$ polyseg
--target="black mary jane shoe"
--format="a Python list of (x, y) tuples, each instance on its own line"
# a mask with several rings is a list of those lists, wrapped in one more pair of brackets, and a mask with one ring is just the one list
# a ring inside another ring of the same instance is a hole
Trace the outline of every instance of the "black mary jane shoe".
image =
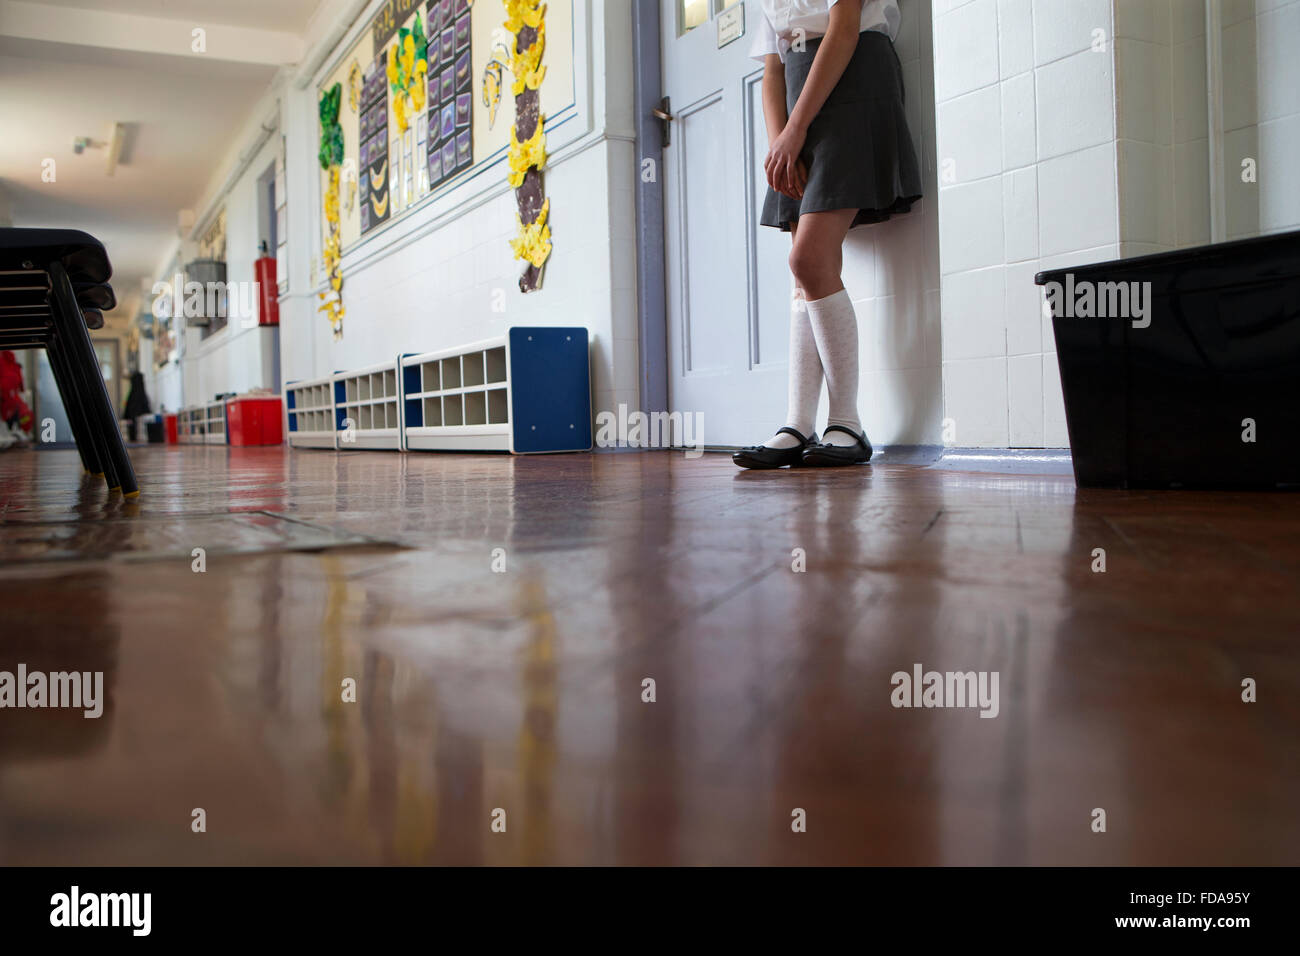
[(849, 427), (831, 423), (825, 429), (823, 435), (833, 431), (845, 433), (856, 439), (857, 444), (850, 446), (841, 446), (822, 443), (811, 443), (802, 451), (802, 460), (804, 465), (815, 467), (828, 467), (843, 466), (868, 463), (872, 456), (873, 449), (865, 434), (856, 432)]
[(807, 449), (816, 445), (818, 435), (814, 433), (808, 438), (795, 429), (787, 426), (777, 430), (777, 434), (786, 433), (797, 439), (800, 444), (787, 448), (770, 448), (764, 445), (750, 446), (739, 450), (733, 454), (733, 462), (742, 468), (755, 469), (772, 469), (788, 466), (800, 467), (805, 463), (804, 455)]

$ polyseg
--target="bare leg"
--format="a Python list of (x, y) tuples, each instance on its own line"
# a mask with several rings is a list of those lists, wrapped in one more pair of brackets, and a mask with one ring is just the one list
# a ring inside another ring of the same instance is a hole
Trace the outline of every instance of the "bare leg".
[(789, 263), (796, 282), (808, 301), (822, 299), (844, 288), (841, 277), (842, 265), (842, 246), (858, 210), (846, 209), (802, 214), (793, 233), (794, 239)]

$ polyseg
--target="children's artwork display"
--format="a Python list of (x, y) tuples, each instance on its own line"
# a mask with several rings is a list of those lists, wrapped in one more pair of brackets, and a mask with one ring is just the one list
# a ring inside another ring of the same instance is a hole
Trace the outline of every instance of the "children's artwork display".
[(473, 139), (472, 6), (469, 0), (429, 0), (428, 134), (425, 152), (430, 186), (434, 188), (473, 164)]
[(549, 207), (542, 188), (547, 111), (570, 109), (574, 102), (572, 0), (387, 0), (345, 47), (338, 50), (318, 91), (323, 123), (332, 104), (338, 101), (337, 130), (321, 128), (323, 154), (328, 140), (331, 160), (341, 148), (340, 162), (321, 165), (323, 275), (329, 283), (330, 316), (338, 333), (342, 314), (340, 260), (351, 247), (422, 204), (422, 200), (466, 181), (495, 164), (517, 193), (520, 236), (511, 244), (526, 270), (520, 288), (535, 289), (540, 285), (541, 267), (550, 252)]
[(343, 162), (344, 146), (342, 127), (338, 121), (342, 103), (342, 84), (336, 83), (323, 93), (319, 101), (320, 139), (318, 159), (326, 178), (323, 215), (326, 231), (323, 248), (323, 260), (328, 279), (328, 290), (318, 294), (323, 303), (318, 310), (328, 314), (335, 339), (342, 339), (342, 320), (345, 312), (342, 299), (340, 204), (341, 167)]
[(385, 59), (382, 54), (370, 64), (363, 76), (359, 110), (359, 160), (356, 167), (359, 171), (360, 217), (360, 234), (364, 235), (373, 228), (387, 221), (390, 214), (387, 98), (386, 94), (387, 72)]
[(520, 292), (527, 293), (541, 288), (543, 266), (553, 250), (549, 223), (550, 199), (545, 197), (542, 170), (546, 164), (545, 117), (540, 105), (540, 92), (547, 69), (542, 63), (546, 45), (546, 4), (536, 0), (505, 0), (508, 17), (504, 26), (513, 39), (510, 69), (513, 76), (512, 91), (515, 97), (515, 125), (511, 132), (507, 180), (515, 190), (518, 213), (518, 235), (509, 243), (515, 258), (526, 263), (518, 282)]

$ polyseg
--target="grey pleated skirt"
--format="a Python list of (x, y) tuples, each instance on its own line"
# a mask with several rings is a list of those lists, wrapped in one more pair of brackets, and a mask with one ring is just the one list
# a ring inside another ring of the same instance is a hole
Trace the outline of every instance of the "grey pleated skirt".
[[(801, 156), (808, 171), (808, 181), (800, 201), (768, 188), (760, 223), (788, 231), (801, 213), (850, 208), (859, 209), (853, 226), (881, 222), (894, 214), (905, 213), (922, 194), (920, 168), (904, 111), (904, 91), (901, 65), (889, 37), (880, 31), (862, 31), (857, 48), (837, 85), (809, 127)], [(821, 38), (809, 41), (804, 52), (788, 52), (785, 64), (788, 109), (793, 110), (811, 68)]]

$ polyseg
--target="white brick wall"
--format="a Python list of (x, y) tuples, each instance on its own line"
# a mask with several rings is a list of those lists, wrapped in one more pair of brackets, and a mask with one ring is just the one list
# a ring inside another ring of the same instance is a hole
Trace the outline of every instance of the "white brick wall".
[[(1300, 192), (1295, 183), (1296, 156), (1300, 156), (1300, 57), (1296, 48), (1300, 40), (1300, 0), (1258, 0), (1253, 4), (1231, 3), (1223, 7), (1224, 163), (1224, 183), (1228, 239), (1297, 228), (1300, 224)], [(1258, 183), (1244, 183), (1241, 179), (1241, 162), (1248, 157), (1257, 159)]]
[[(860, 377), (859, 410), (867, 433), (875, 444), (939, 444), (942, 429), (937, 194), (935, 171), (935, 78), (930, 10), (925, 0), (914, 0), (903, 4), (901, 29), (895, 45), (903, 70), (908, 121), (922, 166), (924, 198), (908, 214), (884, 223), (851, 230), (844, 251), (843, 278), (857, 311), (860, 330)], [(818, 420), (828, 414), (824, 394)]]
[[(943, 415), (955, 423), (954, 443), (969, 446), (1059, 447), (1068, 444), (1051, 326), (1043, 320), (1034, 274), (1053, 265), (1117, 257), (1120, 239), (1119, 199), (1117, 193), (1114, 29), (1111, 0), (934, 0), (938, 134)], [(1105, 47), (1094, 53), (1097, 29)]]

